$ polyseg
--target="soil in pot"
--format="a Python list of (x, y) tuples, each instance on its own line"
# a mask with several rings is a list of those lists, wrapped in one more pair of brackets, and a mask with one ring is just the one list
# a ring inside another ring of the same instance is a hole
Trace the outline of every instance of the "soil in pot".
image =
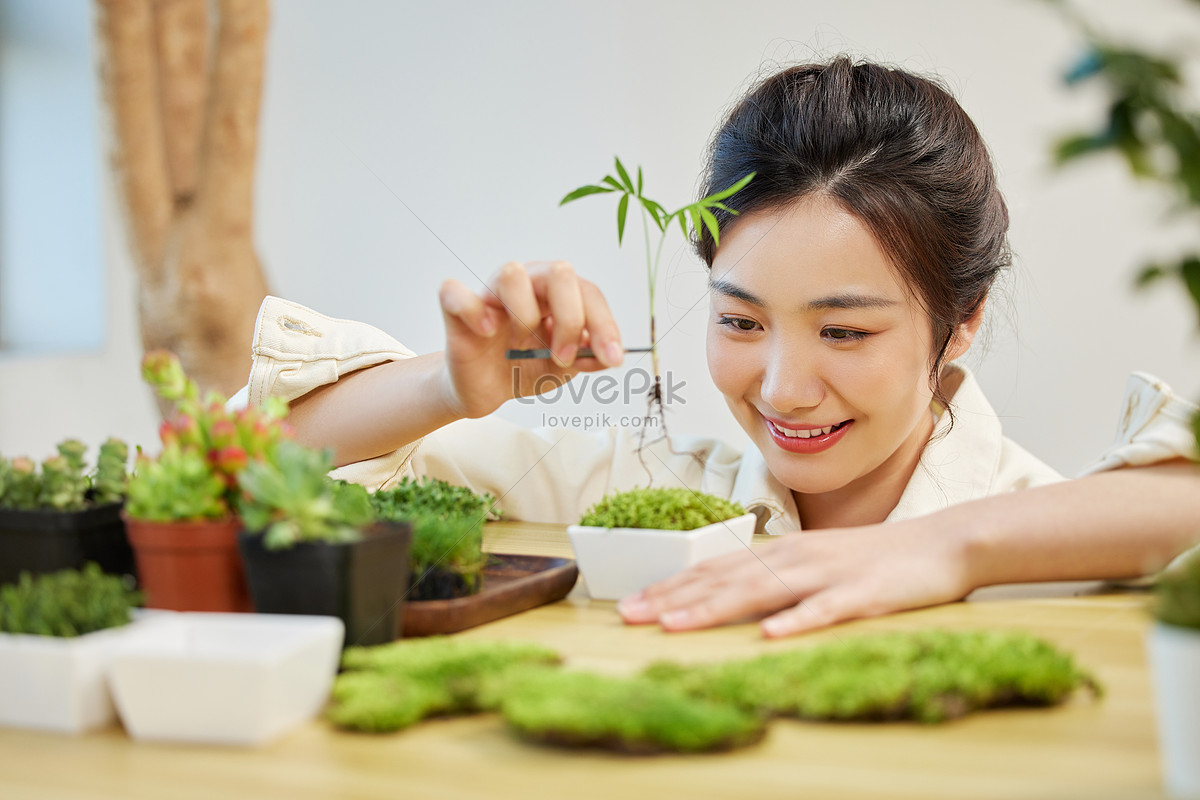
[(398, 622), (402, 617), (404, 599), (409, 587), (409, 549), (412, 528), (406, 523), (379, 522), (365, 530), (362, 540), (348, 543), (304, 542), (287, 549), (271, 551), (265, 548), (261, 534), (243, 531), (239, 538), (255, 610), (261, 613), (314, 614), (340, 617), (346, 627), (345, 646), (384, 644), (398, 638)]
[(126, 517), (129, 539), (135, 553), (142, 589), (146, 596), (146, 607), (180, 611), (247, 612), (253, 610), (238, 547), (240, 524), (238, 519), (162, 522), (143, 521)]
[(89, 561), (97, 562), (105, 573), (121, 575), (136, 575), (134, 558), (120, 514), (121, 503), (112, 503), (76, 511), (0, 509), (0, 584), (15, 582), (23, 571), (40, 574), (71, 568), (81, 568)]

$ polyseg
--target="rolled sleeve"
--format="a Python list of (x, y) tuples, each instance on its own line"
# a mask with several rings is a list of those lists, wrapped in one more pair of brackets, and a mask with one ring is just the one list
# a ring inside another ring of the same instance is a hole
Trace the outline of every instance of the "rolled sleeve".
[(1085, 467), (1080, 476), (1130, 466), (1142, 466), (1182, 458), (1197, 459), (1197, 448), (1191, 421), (1197, 410), (1196, 405), (1176, 395), (1166, 383), (1148, 374), (1138, 372), (1131, 375), (1123, 403), (1115, 440), (1099, 457)]

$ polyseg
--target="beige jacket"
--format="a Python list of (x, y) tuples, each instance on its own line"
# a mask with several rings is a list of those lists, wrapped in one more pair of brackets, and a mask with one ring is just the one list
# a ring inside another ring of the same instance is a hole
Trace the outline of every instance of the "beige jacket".
[[(334, 476), (376, 489), (389, 487), (405, 476), (429, 475), (493, 494), (509, 519), (563, 523), (575, 522), (586, 508), (607, 493), (646, 484), (649, 470), (655, 486), (684, 486), (735, 500), (759, 515), (760, 532), (777, 534), (800, 529), (792, 493), (772, 476), (756, 448), (742, 452), (713, 439), (678, 437), (650, 445), (638, 458), (638, 431), (616, 428), (595, 432), (554, 429), (529, 430), (497, 418), (458, 421), (391, 453), (336, 469)], [(956, 417), (953, 427), (943, 413), (915, 472), (889, 520), (917, 517), (971, 499), (1062, 480), (1059, 474), (1003, 435), (999, 420), (969, 370), (952, 365), (947, 377)], [(390, 336), (367, 324), (330, 318), (289, 301), (268, 296), (261, 307), (253, 340), (253, 361), (248, 386), (230, 402), (258, 404), (271, 395), (291, 401), (354, 370), (416, 355)], [(1195, 453), (1188, 420), (1195, 407), (1175, 396), (1166, 385), (1140, 373), (1131, 377), (1117, 439), (1084, 473), (1150, 463)]]

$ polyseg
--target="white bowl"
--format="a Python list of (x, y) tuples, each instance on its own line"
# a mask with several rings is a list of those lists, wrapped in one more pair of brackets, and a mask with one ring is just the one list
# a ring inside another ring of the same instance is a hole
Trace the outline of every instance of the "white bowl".
[(641, 590), (707, 559), (748, 548), (756, 525), (756, 516), (750, 512), (741, 516), (689, 531), (628, 528), (607, 528), (584, 526), (568, 526), (568, 534), (589, 594), (594, 599), (617, 600)]
[(266, 743), (317, 714), (325, 703), (338, 668), (344, 632), (342, 620), (333, 617), (262, 614), (178, 613), (171, 624), (153, 627), (153, 636), (142, 636), (122, 644), (112, 658), (108, 678), (117, 710), (129, 734), (135, 739), (253, 745)]
[(1155, 622), (1148, 635), (1147, 641), (1156, 707), (1156, 714), (1164, 781), (1169, 796), (1181, 798), (1200, 798), (1200, 631)]
[(0, 725), (31, 728), (77, 734), (112, 724), (115, 720), (114, 709), (105, 678), (106, 669), (118, 643), (138, 634), (156, 618), (139, 617), (129, 624), (76, 637), (61, 637), (0, 633)]

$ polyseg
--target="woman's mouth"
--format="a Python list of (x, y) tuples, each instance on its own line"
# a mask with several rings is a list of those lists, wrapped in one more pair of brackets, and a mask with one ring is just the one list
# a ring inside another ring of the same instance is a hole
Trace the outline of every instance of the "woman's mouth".
[(838, 442), (855, 421), (852, 419), (828, 426), (818, 427), (790, 428), (764, 417), (767, 429), (773, 440), (780, 448), (793, 453), (811, 454), (821, 452), (830, 448)]

